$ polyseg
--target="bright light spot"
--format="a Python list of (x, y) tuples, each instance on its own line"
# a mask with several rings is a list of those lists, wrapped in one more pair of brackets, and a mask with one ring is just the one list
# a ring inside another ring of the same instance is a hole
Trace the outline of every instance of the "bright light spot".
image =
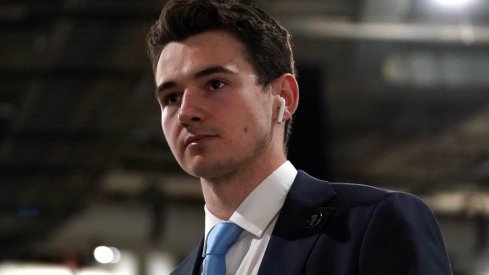
[(100, 263), (105, 264), (112, 263), (116, 263), (120, 261), (121, 256), (120, 252), (117, 248), (104, 246), (100, 246), (95, 248), (93, 254), (95, 259)]
[(146, 264), (147, 270), (147, 274), (151, 275), (166, 274), (170, 274), (175, 267), (176, 263), (175, 259), (171, 256), (171, 254), (160, 252), (153, 251), (152, 253), (148, 255)]
[(445, 6), (456, 7), (462, 7), (467, 5), (474, 1), (475, 0), (431, 0), (437, 3)]
[(108, 271), (92, 269), (84, 268), (85, 269), (81, 269), (75, 274), (78, 275), (111, 275), (115, 273), (113, 273)]
[(13, 263), (11, 264), (6, 264), (0, 265), (0, 275), (33, 275), (31, 274), (40, 275), (71, 275), (73, 274), (67, 267), (51, 265), (35, 264), (19, 264)]

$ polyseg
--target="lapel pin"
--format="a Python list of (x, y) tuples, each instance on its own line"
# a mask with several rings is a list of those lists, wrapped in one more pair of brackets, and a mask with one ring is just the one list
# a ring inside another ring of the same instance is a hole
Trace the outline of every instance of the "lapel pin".
[(322, 213), (318, 211), (311, 215), (306, 221), (305, 227), (308, 229), (311, 229), (316, 227), (321, 222), (323, 214)]

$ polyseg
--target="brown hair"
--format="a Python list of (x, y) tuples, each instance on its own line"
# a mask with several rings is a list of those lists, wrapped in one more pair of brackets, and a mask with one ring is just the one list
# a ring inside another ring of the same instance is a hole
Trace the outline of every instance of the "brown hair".
[[(245, 46), (245, 56), (256, 72), (258, 84), (266, 86), (278, 77), (285, 73), (295, 73), (294, 61), (290, 38), (290, 33), (277, 22), (260, 9), (252, 5), (244, 4), (234, 0), (169, 0), (162, 9), (159, 19), (153, 25), (147, 35), (147, 44), (148, 54), (152, 63), (153, 72), (156, 72), (156, 68), (161, 51), (169, 43), (175, 41), (182, 41), (193, 35), (212, 30), (225, 30), (236, 36)], [(286, 131), (284, 142), (287, 146), (291, 119), (286, 123)]]

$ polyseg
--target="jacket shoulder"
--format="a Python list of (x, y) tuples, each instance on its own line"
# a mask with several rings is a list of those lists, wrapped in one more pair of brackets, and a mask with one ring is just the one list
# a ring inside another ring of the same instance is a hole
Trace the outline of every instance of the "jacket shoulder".
[(420, 205), (424, 208), (428, 206), (417, 196), (405, 192), (386, 189), (363, 184), (339, 182), (332, 182), (318, 179), (302, 171), (298, 175), (298, 180), (305, 184), (306, 188), (310, 187), (308, 197), (312, 196), (316, 196), (323, 193), (317, 191), (321, 189), (328, 189), (327, 194), (333, 194), (333, 198), (332, 203), (349, 207), (375, 205), (383, 201), (397, 201)]

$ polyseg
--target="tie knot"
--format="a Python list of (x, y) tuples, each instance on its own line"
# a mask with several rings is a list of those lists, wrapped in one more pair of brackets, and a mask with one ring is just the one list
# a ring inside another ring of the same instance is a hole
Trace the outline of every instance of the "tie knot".
[(206, 255), (213, 254), (225, 255), (229, 248), (233, 245), (237, 238), (239, 236), (243, 229), (234, 223), (232, 222), (224, 222), (217, 224), (213, 227), (209, 233), (207, 238), (207, 242)]

